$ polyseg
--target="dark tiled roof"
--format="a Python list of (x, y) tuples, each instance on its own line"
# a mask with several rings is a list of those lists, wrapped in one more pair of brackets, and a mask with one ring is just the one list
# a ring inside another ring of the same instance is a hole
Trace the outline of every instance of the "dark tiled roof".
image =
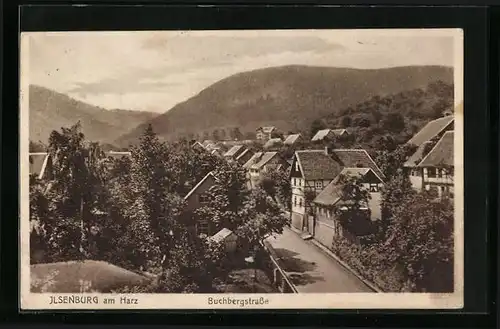
[(245, 149), (244, 151), (239, 154), (236, 158), (236, 160), (239, 160), (240, 159), (248, 153), (252, 151), (249, 149)]
[(341, 165), (332, 159), (332, 157), (321, 150), (303, 150), (301, 151), (296, 151), (295, 154), (296, 157), (304, 177), (304, 179), (309, 180), (329, 180), (335, 178), (339, 174), (342, 169)]
[(248, 169), (254, 164), (258, 161), (258, 159), (262, 156), (263, 152), (256, 152), (256, 153), (252, 155), (252, 156), (243, 166), (243, 168)]
[(276, 156), (278, 155), (278, 152), (265, 152), (259, 160), (254, 164), (251, 167), (255, 169), (259, 169), (266, 165), (266, 164)]
[[(314, 200), (314, 203), (329, 206), (336, 204), (340, 200), (342, 196), (342, 185), (339, 180), (342, 175), (349, 176), (358, 176), (363, 177), (370, 173), (376, 176), (375, 172), (370, 168), (344, 168), (339, 175), (328, 184), (318, 195)], [(378, 177), (380, 180), (382, 178)]]
[(216, 178), (213, 173), (214, 172), (210, 172), (203, 178), (189, 191), (184, 198), (184, 200), (187, 200), (209, 177), (214, 178), (212, 179), (216, 180)]
[(211, 240), (218, 243), (222, 242), (228, 237), (234, 233), (230, 230), (226, 228), (224, 228), (209, 238)]
[(291, 145), (295, 143), (301, 136), (300, 134), (290, 134), (292, 135), (288, 135), (284, 142), (285, 145)]
[(430, 142), (425, 142), (421, 144), (412, 155), (408, 158), (404, 164), (404, 167), (414, 167), (418, 165), (418, 164), (422, 159), (426, 145)]
[(238, 152), (242, 151), (243, 145), (234, 145), (223, 155), (226, 157), (232, 157), (236, 155), (237, 155)]
[(447, 117), (442, 117), (429, 122), (415, 135), (406, 143), (411, 144), (418, 146), (432, 139), (438, 135), (448, 126), (453, 123), (455, 117), (451, 116), (445, 116)]
[(384, 179), (383, 173), (370, 156), (364, 149), (334, 149), (332, 152), (332, 156), (338, 158), (343, 166), (343, 167), (360, 168), (369, 168), (373, 170), (377, 176), (378, 176), (382, 179)]
[(454, 164), (454, 131), (447, 131), (438, 142), (434, 147), (427, 155), (418, 165), (420, 167), (438, 166), (442, 165), (453, 166)]
[(329, 135), (332, 131), (331, 129), (323, 129), (321, 130), (320, 130), (313, 136), (312, 141), (318, 141), (322, 140)]
[(332, 131), (334, 134), (339, 136), (345, 133), (347, 133), (347, 130), (345, 129), (333, 129)]
[(42, 178), (47, 164), (49, 155), (45, 152), (39, 152), (37, 153), (30, 153), (29, 156), (29, 173), (32, 174), (36, 175), (37, 177)]
[(317, 195), (313, 202), (321, 205), (330, 206), (335, 204), (336, 203), (341, 199), (342, 195), (342, 186), (338, 184), (334, 181), (332, 181)]
[(40, 292), (42, 285), (49, 293), (76, 293), (97, 291), (98, 292), (109, 292), (114, 289), (125, 287), (140, 286), (144, 285), (150, 282), (151, 278), (141, 275), (102, 261), (84, 260), (86, 261), (74, 261), (31, 265), (30, 269), (31, 277), (31, 290), (34, 292)]

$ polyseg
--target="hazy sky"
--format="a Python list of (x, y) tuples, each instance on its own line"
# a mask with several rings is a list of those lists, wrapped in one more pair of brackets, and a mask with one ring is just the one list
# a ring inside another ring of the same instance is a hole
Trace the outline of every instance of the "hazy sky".
[(216, 81), (239, 72), (266, 67), (294, 64), (363, 68), (376, 68), (411, 65), (440, 65), (453, 66), (453, 38), (440, 32), (408, 31), (366, 30), (336, 30), (282, 31), (250, 31), (176, 32), (172, 31), (152, 32), (82, 32), (30, 33), (30, 83), (53, 89), (89, 103), (105, 107), (163, 112), (192, 96)]

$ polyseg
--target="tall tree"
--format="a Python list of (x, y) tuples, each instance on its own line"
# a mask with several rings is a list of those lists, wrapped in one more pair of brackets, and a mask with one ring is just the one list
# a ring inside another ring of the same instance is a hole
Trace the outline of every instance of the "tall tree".
[(454, 213), (452, 201), (447, 198), (438, 199), (433, 195), (424, 192), (415, 194), (400, 201), (400, 206), (395, 209), (393, 213), (394, 218), (388, 229), (388, 239), (383, 243), (379, 244), (379, 251), (386, 256), (383, 260), (387, 267), (392, 267), (396, 264), (405, 264), (398, 267), (408, 281), (407, 288), (412, 291), (441, 293), (453, 291), (453, 227)]
[(321, 120), (317, 119), (311, 123), (310, 132), (311, 136), (314, 136), (317, 132), (318, 131), (322, 129), (325, 129), (326, 127), (325, 123)]

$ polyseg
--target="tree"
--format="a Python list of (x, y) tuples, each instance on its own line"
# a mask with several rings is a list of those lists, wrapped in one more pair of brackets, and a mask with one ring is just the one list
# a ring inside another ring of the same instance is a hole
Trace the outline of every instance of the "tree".
[(404, 173), (400, 172), (403, 170), (404, 164), (411, 155), (416, 151), (416, 147), (412, 145), (405, 144), (401, 146), (397, 147), (393, 150), (389, 150), (393, 147), (393, 144), (390, 137), (386, 137), (388, 138), (380, 140), (379, 149), (376, 153), (375, 161), (380, 168), (387, 179), (391, 179), (393, 177)]
[(385, 261), (392, 266), (396, 264), (405, 264), (398, 267), (409, 282), (410, 290), (415, 291), (440, 293), (453, 291), (453, 229), (454, 211), (452, 202), (447, 198), (437, 199), (432, 195), (422, 192), (400, 200), (400, 206), (396, 208), (393, 214), (394, 219), (388, 229), (388, 239), (383, 243), (379, 245), (379, 250), (386, 256)]
[(402, 132), (405, 128), (405, 122), (403, 116), (399, 113), (388, 113), (382, 121), (382, 127), (388, 131), (396, 133), (398, 133)]
[(154, 267), (165, 269), (170, 258), (170, 252), (173, 242), (176, 219), (181, 215), (183, 204), (182, 199), (171, 192), (171, 185), (169, 174), (163, 160), (169, 157), (167, 146), (160, 141), (149, 124), (140, 139), (139, 145), (132, 148), (131, 153), (132, 158), (129, 189), (133, 200), (129, 200), (129, 206), (125, 215), (129, 218), (131, 236), (129, 237), (136, 247), (131, 256), (134, 260), (135, 265), (145, 268)]
[(365, 236), (371, 234), (373, 228), (371, 224), (369, 212), (367, 212), (368, 205), (371, 198), (369, 191), (365, 187), (361, 178), (363, 177), (343, 175), (339, 177), (338, 183), (340, 187), (340, 199), (333, 208), (333, 210), (342, 226), (348, 231), (356, 236)]
[(234, 127), (231, 131), (231, 138), (235, 140), (241, 140), (243, 137), (243, 135), (240, 130), (239, 127)]
[(35, 182), (31, 191), (31, 201), (30, 206), (35, 217), (31, 218), (36, 222), (37, 230), (36, 234), (41, 235), (48, 243), (45, 256), (47, 261), (59, 261), (80, 259), (93, 256), (92, 250), (92, 229), (98, 225), (99, 215), (107, 206), (106, 180), (107, 172), (104, 154), (97, 143), (87, 143), (81, 131), (81, 127), (79, 123), (69, 128), (62, 128), (60, 132), (54, 131), (50, 134), (48, 151), (53, 163), (51, 176), (53, 178), (42, 187)]
[(212, 139), (216, 141), (220, 140), (221, 139), (221, 135), (218, 129), (214, 129), (212, 132)]
[(276, 201), (286, 206), (286, 208), (289, 208), (291, 204), (291, 195), (292, 193), (290, 180), (287, 172), (283, 170), (273, 169), (265, 173), (260, 183), (260, 187), (270, 196)]
[(320, 119), (316, 119), (311, 123), (311, 127), (310, 130), (311, 136), (314, 136), (318, 131), (326, 128), (326, 127), (325, 123), (321, 120)]
[(283, 216), (280, 206), (266, 192), (259, 188), (250, 192), (246, 186), (245, 171), (236, 165), (229, 163), (217, 169), (214, 174), (217, 179), (216, 183), (207, 193), (207, 204), (204, 206), (195, 210), (195, 217), (208, 221), (217, 230), (227, 228), (235, 232), (246, 245), (252, 248), (260, 246), (260, 242), (271, 234), (278, 232), (287, 224), (287, 218)]

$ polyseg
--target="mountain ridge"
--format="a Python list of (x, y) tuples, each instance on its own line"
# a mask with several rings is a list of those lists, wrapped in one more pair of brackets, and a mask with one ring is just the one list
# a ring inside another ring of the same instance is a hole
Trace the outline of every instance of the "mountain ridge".
[(224, 130), (225, 134), (237, 127), (243, 133), (249, 134), (255, 132), (255, 128), (262, 125), (274, 125), (284, 132), (302, 130), (318, 117), (322, 117), (356, 104), (374, 96), (382, 96), (412, 89), (425, 88), (430, 82), (441, 81), (453, 84), (453, 69), (445, 66), (406, 66), (377, 69), (364, 69), (294, 65), (271, 67), (237, 73), (216, 82), (185, 101), (179, 103), (167, 111), (139, 125), (134, 129), (118, 138), (115, 143), (124, 146), (135, 143), (147, 124), (152, 124), (154, 130), (162, 139), (169, 140), (181, 137), (196, 138), (209, 138), (214, 130)]
[(41, 141), (46, 144), (50, 135), (53, 130), (60, 130), (61, 127), (69, 127), (80, 121), (82, 125), (82, 130), (87, 139), (104, 143), (113, 143), (115, 139), (143, 122), (148, 120), (159, 114), (150, 112), (121, 109), (107, 109), (77, 100), (65, 94), (50, 89), (45, 87), (32, 84), (29, 88), (29, 128), (30, 140), (37, 142)]

